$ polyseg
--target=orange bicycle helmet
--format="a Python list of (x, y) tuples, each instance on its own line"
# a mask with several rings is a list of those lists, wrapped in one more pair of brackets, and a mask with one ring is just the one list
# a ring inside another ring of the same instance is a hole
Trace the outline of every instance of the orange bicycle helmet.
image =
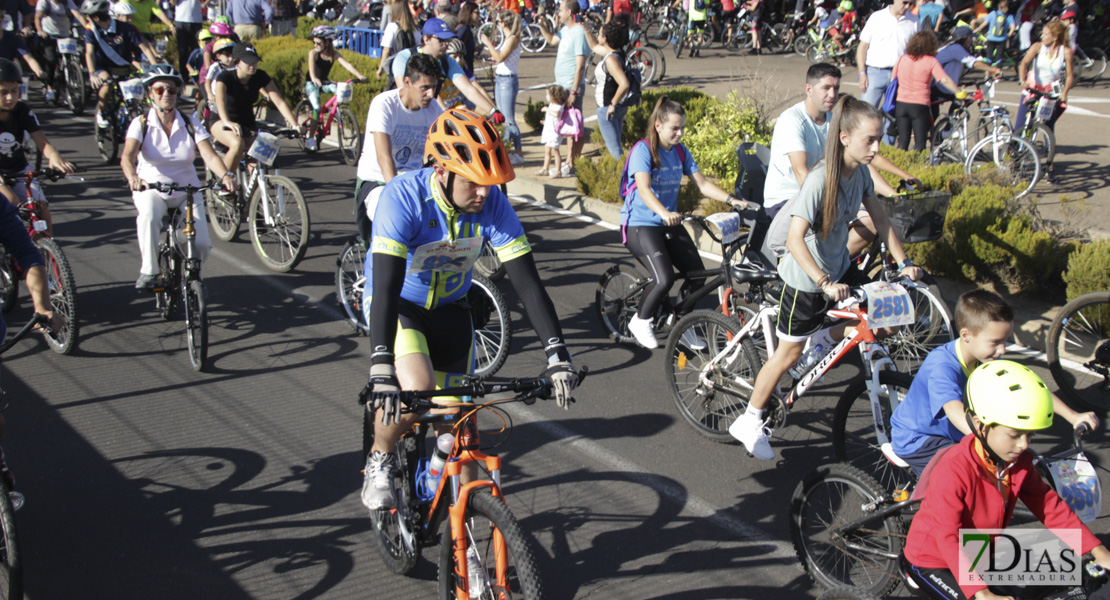
[(453, 108), (442, 113), (430, 128), (425, 147), (426, 160), (433, 160), (449, 171), (461, 176), (474, 183), (481, 185), (496, 185), (510, 182), (516, 177), (513, 167), (509, 162), (504, 144), (488, 120), (474, 112), (463, 108)]

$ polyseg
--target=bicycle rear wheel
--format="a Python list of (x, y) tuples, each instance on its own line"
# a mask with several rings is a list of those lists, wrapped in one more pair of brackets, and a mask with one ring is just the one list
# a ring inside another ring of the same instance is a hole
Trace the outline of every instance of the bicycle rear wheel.
[(630, 68), (639, 70), (641, 74), (641, 86), (647, 86), (651, 85), (655, 82), (656, 74), (656, 62), (652, 53), (644, 48), (641, 47), (632, 49), (628, 54), (627, 60)]
[(337, 121), (338, 142), (342, 159), (347, 165), (356, 166), (359, 159), (363, 139), (358, 122), (352, 110), (347, 106), (343, 106), (339, 111)]
[[(467, 556), (466, 593), (473, 599), (518, 598), (525, 600), (540, 600), (544, 597), (543, 586), (534, 558), (533, 541), (520, 527), (514, 516), (501, 499), (494, 498), (488, 488), (474, 489), (469, 495), (464, 517)], [(461, 585), (462, 568), (456, 561), (450, 524), (447, 520), (442, 534), (439, 557), (439, 599), (450, 600), (458, 597), (457, 586)]]
[(1037, 123), (1031, 128), (1027, 139), (1036, 151), (1041, 163), (1045, 168), (1054, 161), (1056, 143), (1054, 133), (1045, 123)]
[[(237, 195), (245, 192), (241, 189), (237, 191), (235, 196), (221, 196), (215, 189), (210, 189), (205, 192), (206, 211), (213, 236), (222, 241), (230, 241), (235, 237), (239, 230), (242, 220), (242, 215)], [(212, 173), (208, 171), (208, 179), (213, 179)]]
[[(879, 443), (867, 383), (864, 379), (857, 379), (844, 393), (839, 400), (835, 409), (833, 425), (833, 444), (836, 459), (856, 467), (873, 476), (888, 491), (907, 490), (915, 479), (912, 470), (898, 467), (884, 457)], [(891, 429), (890, 420), (894, 409), (905, 397), (913, 380), (909, 374), (891, 371), (882, 371), (879, 375), (879, 399), (883, 429), (889, 439)]]
[(529, 23), (522, 26), (520, 43), (523, 49), (530, 53), (537, 53), (542, 51), (546, 48), (547, 44), (546, 40), (543, 36), (539, 26), (533, 23)]
[(930, 158), (931, 164), (956, 163), (962, 163), (964, 158), (959, 148), (960, 140), (955, 137), (958, 133), (957, 125), (949, 116), (945, 115), (939, 117), (930, 132), (929, 140), (930, 144)]
[(349, 322), (355, 329), (357, 333), (365, 335), (369, 333), (363, 314), (363, 295), (365, 280), (364, 270), (365, 252), (360, 241), (356, 239), (347, 242), (336, 261), (336, 293), (340, 304), (343, 308)]
[(634, 269), (623, 265), (612, 266), (602, 275), (595, 293), (595, 307), (604, 331), (616, 342), (629, 344), (635, 343), (627, 324), (639, 309), (644, 287), (651, 281)]
[(54, 331), (54, 335), (44, 337), (51, 349), (60, 354), (70, 354), (76, 345), (79, 329), (76, 293), (76, 287), (71, 266), (61, 249), (53, 239), (41, 238), (36, 244), (44, 259), (48, 288), (53, 309), (65, 318), (66, 324), (58, 331)]
[(93, 118), (94, 132), (94, 137), (99, 153), (105, 164), (112, 164), (118, 156), (119, 144), (112, 125), (105, 127), (101, 127)]
[(199, 372), (203, 371), (207, 359), (208, 347), (208, 327), (206, 289), (202, 280), (183, 279), (182, 288), (182, 296), (185, 309), (186, 335), (190, 361), (194, 370)]
[[(415, 566), (419, 559), (421, 552), (420, 542), (415, 534), (410, 513), (413, 500), (413, 489), (412, 481), (415, 476), (416, 460), (415, 456), (416, 440), (412, 435), (406, 435), (401, 439), (395, 452), (397, 467), (393, 477), (393, 487), (397, 503), (397, 508), (370, 511), (375, 536), (380, 554), (387, 569), (394, 573), (402, 575), (409, 573)], [(373, 437), (373, 414), (364, 409), (364, 446), (369, 431), (371, 445)]]
[(0, 598), (16, 600), (23, 598), (23, 579), (22, 558), (18, 541), (17, 530), (14, 518), (14, 509), (9, 495), (14, 492), (8, 489), (7, 485), (0, 477), (0, 541), (2, 545), (0, 549)]
[(467, 294), (467, 299), (471, 307), (474, 329), (474, 375), (478, 377), (486, 377), (494, 374), (503, 366), (508, 357), (512, 338), (511, 319), (505, 299), (497, 287), (489, 280), (478, 274), (474, 274), (472, 285)]
[(66, 59), (64, 69), (64, 80), (66, 88), (66, 102), (73, 115), (82, 115), (85, 110), (85, 105), (87, 101), (87, 94), (85, 86), (85, 80), (82, 70), (75, 61)]
[[(250, 215), (250, 232), (253, 246), (259, 258), (267, 268), (279, 272), (287, 272), (295, 267), (303, 257), (307, 248), (310, 225), (308, 208), (300, 191), (294, 183), (284, 176), (267, 175), (262, 179), (267, 191), (264, 199), (261, 185), (254, 191), (248, 211)], [(268, 208), (270, 220), (265, 219)]]
[(823, 592), (816, 600), (881, 600), (878, 596), (850, 586), (839, 586)]
[(866, 523), (850, 532), (839, 527), (869, 515), (865, 508), (887, 495), (882, 486), (867, 474), (854, 467), (842, 464), (820, 466), (802, 480), (795, 489), (791, 502), (790, 529), (797, 556), (812, 579), (826, 589), (847, 584), (885, 598), (899, 583), (897, 561), (903, 546), (905, 529), (900, 515), (892, 515)]
[[(735, 440), (728, 431), (729, 425), (746, 410), (751, 394), (751, 387), (762, 365), (758, 352), (750, 339), (744, 339), (729, 350), (727, 355), (714, 362), (742, 327), (737, 319), (729, 318), (716, 311), (697, 310), (680, 319), (668, 335), (665, 352), (664, 369), (671, 398), (682, 417), (699, 435), (720, 443), (731, 443)], [(703, 385), (702, 378), (708, 378), (716, 387), (711, 388)]]
[(160, 278), (159, 287), (155, 293), (157, 307), (162, 318), (167, 321), (171, 319), (177, 302), (176, 290), (178, 289), (176, 280), (179, 272), (176, 257), (167, 245), (164, 237), (159, 250), (159, 272)]
[(1048, 333), (1046, 352), (1050, 370), (1062, 396), (1066, 399), (1080, 403), (1093, 410), (1104, 411), (1110, 409), (1110, 292), (1093, 292), (1075, 298), (1061, 309), (1054, 318)]

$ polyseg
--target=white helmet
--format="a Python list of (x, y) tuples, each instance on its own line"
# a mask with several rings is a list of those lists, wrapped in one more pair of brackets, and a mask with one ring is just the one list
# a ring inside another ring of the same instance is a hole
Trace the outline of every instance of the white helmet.
[(113, 17), (126, 16), (135, 15), (135, 8), (128, 2), (122, 0), (111, 4), (109, 13)]

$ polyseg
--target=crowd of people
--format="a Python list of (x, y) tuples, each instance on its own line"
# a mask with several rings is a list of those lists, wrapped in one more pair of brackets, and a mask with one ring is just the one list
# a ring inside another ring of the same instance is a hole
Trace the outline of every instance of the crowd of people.
[[(523, 226), (502, 189), (525, 161), (515, 107), (520, 88), (521, 16), (511, 7), (495, 14), (501, 41), (475, 31), (477, 4), (440, 7), (420, 27), (405, 2), (390, 5), (378, 72), (390, 88), (371, 99), (353, 191), (358, 229), (366, 244), (364, 310), (371, 333), (369, 379), (376, 434), (365, 467), (361, 500), (370, 511), (394, 507), (395, 444), (418, 416), (400, 411), (400, 390), (427, 390), (473, 371), (473, 329), (465, 299), (477, 257), (488, 242), (504, 265), (543, 348), (558, 405), (568, 409), (579, 378), (553, 303), (544, 285)], [(783, 283), (776, 325), (777, 349), (755, 378), (746, 410), (728, 430), (758, 460), (774, 459), (765, 410), (777, 382), (808, 348), (833, 348), (851, 324), (823, 327), (828, 310), (864, 280), (850, 259), (880, 238), (906, 278), (919, 279), (923, 273), (907, 256), (877, 196), (895, 193), (879, 171), (913, 182), (913, 177), (881, 156), (882, 141), (922, 149), (937, 99), (956, 93), (964, 67), (996, 72), (990, 56), (976, 60), (967, 44), (978, 27), (1005, 39), (1021, 30), (1004, 1), (941, 47), (933, 30), (947, 14), (897, 0), (870, 16), (859, 35), (860, 98), (840, 93), (842, 70), (833, 64), (814, 64), (806, 74), (803, 100), (785, 110), (775, 123), (765, 186), (759, 199), (735, 197), (706, 178), (686, 144), (686, 109), (665, 95), (655, 103), (642, 137), (630, 149), (621, 182), (623, 243), (653, 278), (628, 329), (644, 348), (658, 347), (651, 317), (680, 274), (705, 268), (677, 208), (681, 181), (689, 177), (705, 197), (788, 221), (786, 252), (776, 267)], [(913, 521), (904, 556), (923, 581), (942, 581), (948, 598), (992, 598), (988, 589), (955, 584), (950, 547), (959, 524), (1003, 526), (1018, 497), (1049, 525), (1084, 528), (1084, 549), (1109, 568), (1110, 555), (1031, 468), (1027, 441), (1059, 416), (1074, 426), (1100, 427), (1097, 416), (1068, 408), (1027, 368), (1000, 360), (1013, 328), (1013, 311), (995, 294), (976, 290), (961, 296), (955, 310), (958, 338), (929, 354), (892, 419), (893, 451), (919, 473), (930, 464), (944, 476)], [(40, 0), (34, 23), (42, 36), (68, 34), (70, 17), (84, 24), (90, 85), (99, 91), (96, 121), (104, 125), (107, 84), (134, 71), (143, 55), (151, 64), (142, 79), (149, 109), (128, 124), (121, 165), (135, 203), (140, 272), (135, 288), (148, 289), (155, 283), (157, 238), (163, 215), (186, 200), (182, 192), (167, 194), (148, 188), (151, 183), (201, 184), (194, 163), (198, 156), (218, 179), (224, 194), (236, 193), (236, 169), (257, 129), (253, 106), (263, 94), (289, 123), (298, 123), (252, 44), (273, 14), (248, 2), (233, 2), (229, 20), (200, 29), (202, 0), (184, 0), (172, 23), (159, 10), (113, 8), (106, 0), (85, 0), (79, 10), (71, 3)], [(596, 55), (594, 98), (606, 153), (623, 156), (622, 130), (632, 85), (627, 66), (628, 8), (615, 3), (597, 38), (579, 22), (579, 0), (565, 0), (558, 6), (559, 31), (542, 31), (556, 52), (541, 141), (547, 152), (540, 176), (573, 176), (586, 139), (567, 130), (568, 115), (582, 111), (589, 56)], [(22, 75), (14, 59), (40, 74), (43, 66), (0, 30), (0, 48), (15, 48), (0, 60), (0, 130), (36, 144), (53, 169), (74, 170), (50, 144), (28, 104), (17, 97)], [(1073, 82), (1067, 25), (1053, 21), (1021, 62), (1023, 86), (1039, 90), (1063, 80), (1063, 101)], [(10, 207), (19, 192), (0, 185), (0, 239), (26, 267), (36, 310), (55, 320), (42, 285), (41, 261)], [(334, 91), (329, 78), (337, 63), (359, 81), (367, 78), (336, 49), (331, 26), (313, 28), (303, 90), (318, 117), (320, 94)], [(189, 41), (178, 69), (161, 63), (144, 31), (153, 14)], [(475, 56), (479, 47), (487, 48), (496, 79), (492, 97), (475, 78)], [(179, 99), (188, 84), (199, 87), (210, 120), (179, 111)], [(197, 243), (202, 262), (211, 250), (203, 201), (197, 201)], [(0, 173), (19, 173), (30, 169), (22, 149), (0, 162)], [(887, 87), (898, 80), (892, 131), (880, 109)], [(706, 343), (693, 336), (681, 342), (694, 349)], [(221, 158), (211, 142), (226, 148)]]

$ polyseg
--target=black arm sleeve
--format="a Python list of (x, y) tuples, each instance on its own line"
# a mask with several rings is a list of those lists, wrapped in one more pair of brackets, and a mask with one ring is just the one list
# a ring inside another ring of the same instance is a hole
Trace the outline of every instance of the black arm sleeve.
[(542, 284), (532, 254), (528, 253), (503, 263), (511, 282), (524, 305), (527, 316), (541, 340), (545, 352), (548, 357), (556, 356), (563, 361), (570, 361), (571, 357), (565, 343), (554, 305)]
[(397, 329), (400, 296), (404, 281), (406, 259), (386, 254), (374, 253), (373, 258), (373, 295), (370, 312), (370, 322), (372, 349), (372, 364), (392, 364), (394, 360), (394, 345)]

